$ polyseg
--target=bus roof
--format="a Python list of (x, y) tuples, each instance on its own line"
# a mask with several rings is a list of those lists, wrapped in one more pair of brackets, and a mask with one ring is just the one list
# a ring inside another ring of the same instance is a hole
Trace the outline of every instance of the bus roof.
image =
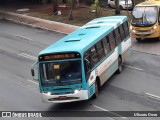
[(91, 21), (83, 26), (79, 28), (75, 31), (61, 39), (45, 49), (39, 53), (39, 55), (46, 54), (50, 54), (64, 52), (77, 52), (82, 53), (87, 50), (99, 40), (106, 36), (108, 34), (115, 28), (121, 24), (122, 22), (127, 21), (127, 17), (125, 16), (111, 16), (107, 17), (104, 17), (95, 19)]
[(143, 2), (135, 6), (160, 6), (160, 0), (150, 0)]

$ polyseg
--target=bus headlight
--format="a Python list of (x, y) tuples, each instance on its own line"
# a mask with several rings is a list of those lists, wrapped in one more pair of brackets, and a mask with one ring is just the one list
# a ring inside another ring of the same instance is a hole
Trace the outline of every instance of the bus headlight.
[(47, 92), (47, 95), (51, 95), (52, 93), (51, 92)]
[(154, 26), (153, 29), (155, 30), (157, 27), (158, 26)]
[(76, 94), (82, 89), (80, 88), (75, 90), (74, 91), (75, 95)]
[(133, 30), (131, 31), (134, 33), (137, 31)]

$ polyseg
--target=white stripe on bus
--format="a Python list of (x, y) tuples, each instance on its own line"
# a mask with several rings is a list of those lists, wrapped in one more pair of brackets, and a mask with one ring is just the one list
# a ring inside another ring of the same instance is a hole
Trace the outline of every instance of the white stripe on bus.
[(95, 20), (88, 23), (88, 24), (92, 23), (103, 22), (107, 22), (112, 21), (110, 22), (115, 21), (120, 21), (118, 22), (123, 23), (123, 20), (121, 19), (107, 19), (105, 20)]
[(83, 28), (92, 27), (105, 26), (114, 26), (115, 29), (117, 26), (117, 24), (113, 23), (102, 23), (100, 24), (96, 24), (86, 25), (79, 28)]

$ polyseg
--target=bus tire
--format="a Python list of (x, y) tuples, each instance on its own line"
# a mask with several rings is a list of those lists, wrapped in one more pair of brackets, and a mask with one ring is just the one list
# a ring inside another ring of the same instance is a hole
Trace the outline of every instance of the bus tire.
[(141, 38), (136, 38), (137, 42), (140, 42), (141, 40)]
[(95, 93), (93, 95), (93, 99), (96, 99), (98, 97), (99, 91), (98, 81), (96, 81), (95, 84)]
[(122, 59), (119, 55), (118, 60), (118, 67), (117, 72), (119, 75), (122, 71)]

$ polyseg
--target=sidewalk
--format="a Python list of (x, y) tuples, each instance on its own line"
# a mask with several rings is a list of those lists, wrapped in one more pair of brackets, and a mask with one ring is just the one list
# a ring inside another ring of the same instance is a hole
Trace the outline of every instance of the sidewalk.
[(6, 11), (0, 10), (0, 17), (5, 19), (13, 21), (19, 23), (31, 26), (32, 27), (36, 27), (49, 30), (54, 31), (60, 32), (66, 34), (68, 34), (72, 32), (78, 28), (80, 27), (72, 25), (71, 25), (58, 22), (51, 21), (38, 18), (25, 15), (15, 13)]

